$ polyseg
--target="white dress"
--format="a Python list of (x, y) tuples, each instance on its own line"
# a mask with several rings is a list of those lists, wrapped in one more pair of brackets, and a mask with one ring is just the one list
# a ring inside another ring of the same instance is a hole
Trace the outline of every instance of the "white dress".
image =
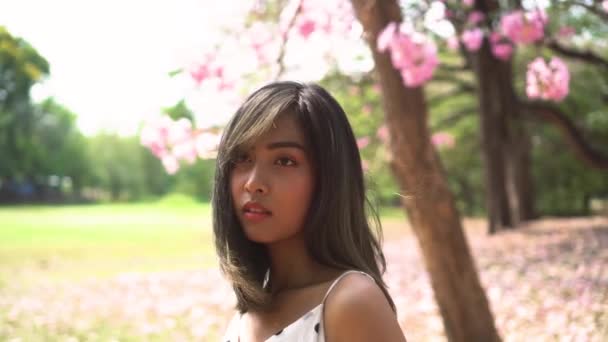
[[(323, 308), (325, 300), (335, 285), (346, 275), (354, 272), (363, 274), (373, 279), (370, 275), (361, 271), (351, 270), (343, 273), (332, 283), (325, 295), (322, 302), (310, 311), (269, 338), (264, 342), (279, 342), (283, 341), (298, 342), (325, 342), (323, 320)], [(232, 319), (221, 342), (239, 342), (240, 320), (241, 316), (238, 312)]]

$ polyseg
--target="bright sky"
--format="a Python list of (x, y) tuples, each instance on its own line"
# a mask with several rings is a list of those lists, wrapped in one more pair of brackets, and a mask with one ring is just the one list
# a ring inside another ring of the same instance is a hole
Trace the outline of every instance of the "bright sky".
[[(80, 1), (76, 0), (2, 0), (0, 8), (0, 25), (4, 25), (14, 35), (25, 39), (37, 49), (51, 64), (51, 76), (44, 84), (33, 89), (32, 94), (35, 100), (53, 96), (78, 115), (78, 125), (85, 134), (92, 134), (102, 129), (132, 135), (143, 118), (158, 113), (161, 107), (172, 105), (185, 96), (192, 87), (184, 78), (169, 78), (168, 72), (182, 66), (185, 61), (202, 52), (218, 38), (218, 29), (230, 19), (243, 17), (240, 13), (250, 1), (246, 0), (221, 1), (221, 6), (214, 0), (167, 0), (159, 1), (127, 0)], [(231, 113), (214, 112), (212, 117), (207, 115), (202, 121), (209, 124), (223, 122)]]
[[(103, 130), (127, 135), (135, 134), (143, 119), (157, 115), (163, 107), (168, 107), (185, 98), (190, 108), (195, 112), (199, 127), (225, 123), (235, 108), (235, 101), (230, 102), (220, 96), (205, 94), (205, 89), (198, 89), (187, 75), (171, 78), (168, 73), (193, 61), (212, 49), (213, 44), (220, 42), (225, 45), (225, 39), (220, 33), (222, 27), (237, 27), (254, 0), (84, 0), (0, 0), (0, 25), (4, 25), (14, 35), (28, 40), (51, 64), (51, 76), (42, 85), (32, 88), (32, 97), (38, 101), (51, 95), (78, 115), (78, 126), (87, 136)], [(368, 50), (360, 36), (361, 27), (356, 23), (350, 39), (329, 41), (325, 36), (313, 34), (306, 42), (290, 42), (285, 61), (290, 68), (285, 78), (304, 81), (320, 79), (328, 68), (323, 56), (325, 50), (332, 50), (342, 70), (371, 70), (373, 64)], [(242, 50), (234, 50), (223, 62), (233, 70), (242, 63)], [(437, 29), (437, 23), (432, 19), (443, 13), (443, 8), (433, 8), (429, 18)]]

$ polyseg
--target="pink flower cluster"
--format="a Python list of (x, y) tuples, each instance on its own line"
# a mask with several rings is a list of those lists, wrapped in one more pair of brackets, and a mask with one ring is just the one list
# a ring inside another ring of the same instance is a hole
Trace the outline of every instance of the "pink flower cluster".
[(222, 78), (224, 73), (224, 68), (218, 63), (216, 58), (214, 54), (207, 54), (202, 60), (191, 67), (189, 71), (191, 76), (195, 81), (198, 84), (202, 83), (205, 80), (211, 78)]
[[(485, 20), (485, 15), (481, 12), (476, 10), (469, 13), (467, 18), (466, 25), (467, 28), (463, 30), (460, 36), (460, 40), (463, 44), (466, 49), (471, 52), (475, 52), (479, 50), (483, 43), (484, 31), (477, 25)], [(469, 5), (465, 4), (465, 5), (470, 6), (474, 4), (472, 0)], [(455, 45), (454, 41), (449, 43), (453, 46)], [(455, 43), (458, 43), (457, 39)]]
[[(502, 17), (500, 23), (500, 29), (496, 32), (491, 32), (488, 36), (492, 54), (497, 58), (504, 61), (509, 60), (513, 52), (514, 44), (529, 44), (541, 40), (544, 36), (544, 30), (548, 20), (547, 15), (542, 10), (537, 10), (526, 12), (519, 10), (507, 14)], [(468, 51), (474, 52), (479, 50), (483, 42), (484, 32), (477, 25), (485, 19), (482, 13), (473, 10), (468, 16), (467, 21), (468, 28), (463, 31), (460, 37), (460, 40)], [(448, 42), (451, 49), (454, 49), (455, 45), (454, 39)]]
[(556, 57), (553, 57), (548, 65), (543, 58), (539, 57), (528, 65), (526, 91), (529, 98), (538, 98), (548, 100), (560, 101), (568, 95), (570, 75), (566, 64)]
[(512, 43), (508, 41), (505, 37), (500, 34), (496, 32), (491, 32), (489, 39), (491, 47), (492, 54), (497, 58), (501, 60), (505, 61), (509, 60), (513, 52), (513, 47)]
[(275, 59), (278, 52), (278, 42), (275, 38), (274, 34), (268, 25), (266, 25), (260, 22), (256, 22), (246, 31), (242, 38), (245, 42), (245, 44), (252, 48), (259, 66), (270, 62), (274, 57)]
[(471, 25), (476, 25), (483, 21), (485, 19), (485, 15), (482, 12), (478, 11), (474, 11), (470, 13), (467, 19), (467, 23)]
[(213, 158), (219, 142), (220, 135), (209, 132), (199, 131), (193, 131), (190, 120), (183, 118), (175, 121), (167, 116), (160, 116), (145, 123), (140, 134), (140, 140), (141, 144), (149, 149), (154, 155), (160, 159), (165, 169), (169, 174), (173, 174), (177, 172), (179, 168), (179, 163), (182, 159), (191, 164), (195, 162), (198, 157), (204, 159)]
[(454, 136), (450, 133), (446, 132), (437, 132), (432, 135), (431, 140), (432, 144), (438, 148), (453, 148), (455, 144), (455, 140)]
[(576, 30), (574, 27), (570, 26), (564, 26), (559, 28), (557, 35), (561, 38), (569, 38), (576, 34)]
[(500, 23), (501, 30), (503, 34), (515, 43), (528, 44), (541, 40), (544, 36), (544, 30), (549, 18), (544, 11), (538, 10), (524, 12), (520, 10), (517, 10), (503, 16)]
[(439, 63), (435, 44), (422, 34), (403, 27), (398, 28), (396, 22), (391, 22), (386, 27), (378, 36), (377, 41), (377, 47), (380, 52), (390, 51), (390, 55), (393, 66), (400, 70), (404, 83), (407, 87), (417, 87), (422, 85), (431, 78), (435, 69)]
[(602, 8), (603, 6), (604, 11), (608, 13), (608, 0), (604, 0), (602, 3)]
[(388, 144), (389, 142), (390, 136), (388, 128), (386, 124), (383, 124), (377, 131), (377, 136), (384, 144)]
[(483, 38), (484, 36), (483, 31), (479, 28), (475, 28), (473, 29), (469, 29), (462, 32), (461, 39), (467, 50), (473, 52), (478, 51), (481, 46), (483, 42)]
[(369, 136), (365, 136), (360, 138), (359, 137), (356, 141), (357, 143), (357, 147), (360, 149), (362, 149), (368, 146), (370, 142), (370, 138)]
[[(295, 33), (302, 38), (307, 39), (315, 32), (321, 32), (326, 35), (334, 34), (334, 33), (342, 35), (349, 30), (355, 18), (349, 1), (343, 0), (301, 0), (301, 8), (294, 22)], [(291, 15), (285, 15), (282, 19), (282, 32), (287, 26), (286, 21), (291, 19)], [(293, 4), (297, 5), (299, 1), (294, 1)], [(286, 9), (288, 13), (294, 9)]]

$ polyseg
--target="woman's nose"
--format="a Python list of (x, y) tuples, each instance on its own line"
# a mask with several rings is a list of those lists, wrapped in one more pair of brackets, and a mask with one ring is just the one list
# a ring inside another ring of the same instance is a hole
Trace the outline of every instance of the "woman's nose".
[(263, 171), (259, 165), (255, 165), (255, 166), (251, 168), (246, 180), (245, 185), (245, 190), (253, 195), (255, 193), (263, 195), (268, 193), (268, 187), (267, 183), (264, 178)]

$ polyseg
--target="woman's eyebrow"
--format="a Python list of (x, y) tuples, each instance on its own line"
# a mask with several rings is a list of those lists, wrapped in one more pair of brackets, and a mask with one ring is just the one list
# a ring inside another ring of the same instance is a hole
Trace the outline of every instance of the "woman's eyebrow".
[(293, 141), (279, 141), (270, 143), (266, 146), (267, 148), (268, 149), (289, 148), (295, 148), (303, 150), (301, 151), (306, 151), (305, 147), (301, 144), (297, 142)]

